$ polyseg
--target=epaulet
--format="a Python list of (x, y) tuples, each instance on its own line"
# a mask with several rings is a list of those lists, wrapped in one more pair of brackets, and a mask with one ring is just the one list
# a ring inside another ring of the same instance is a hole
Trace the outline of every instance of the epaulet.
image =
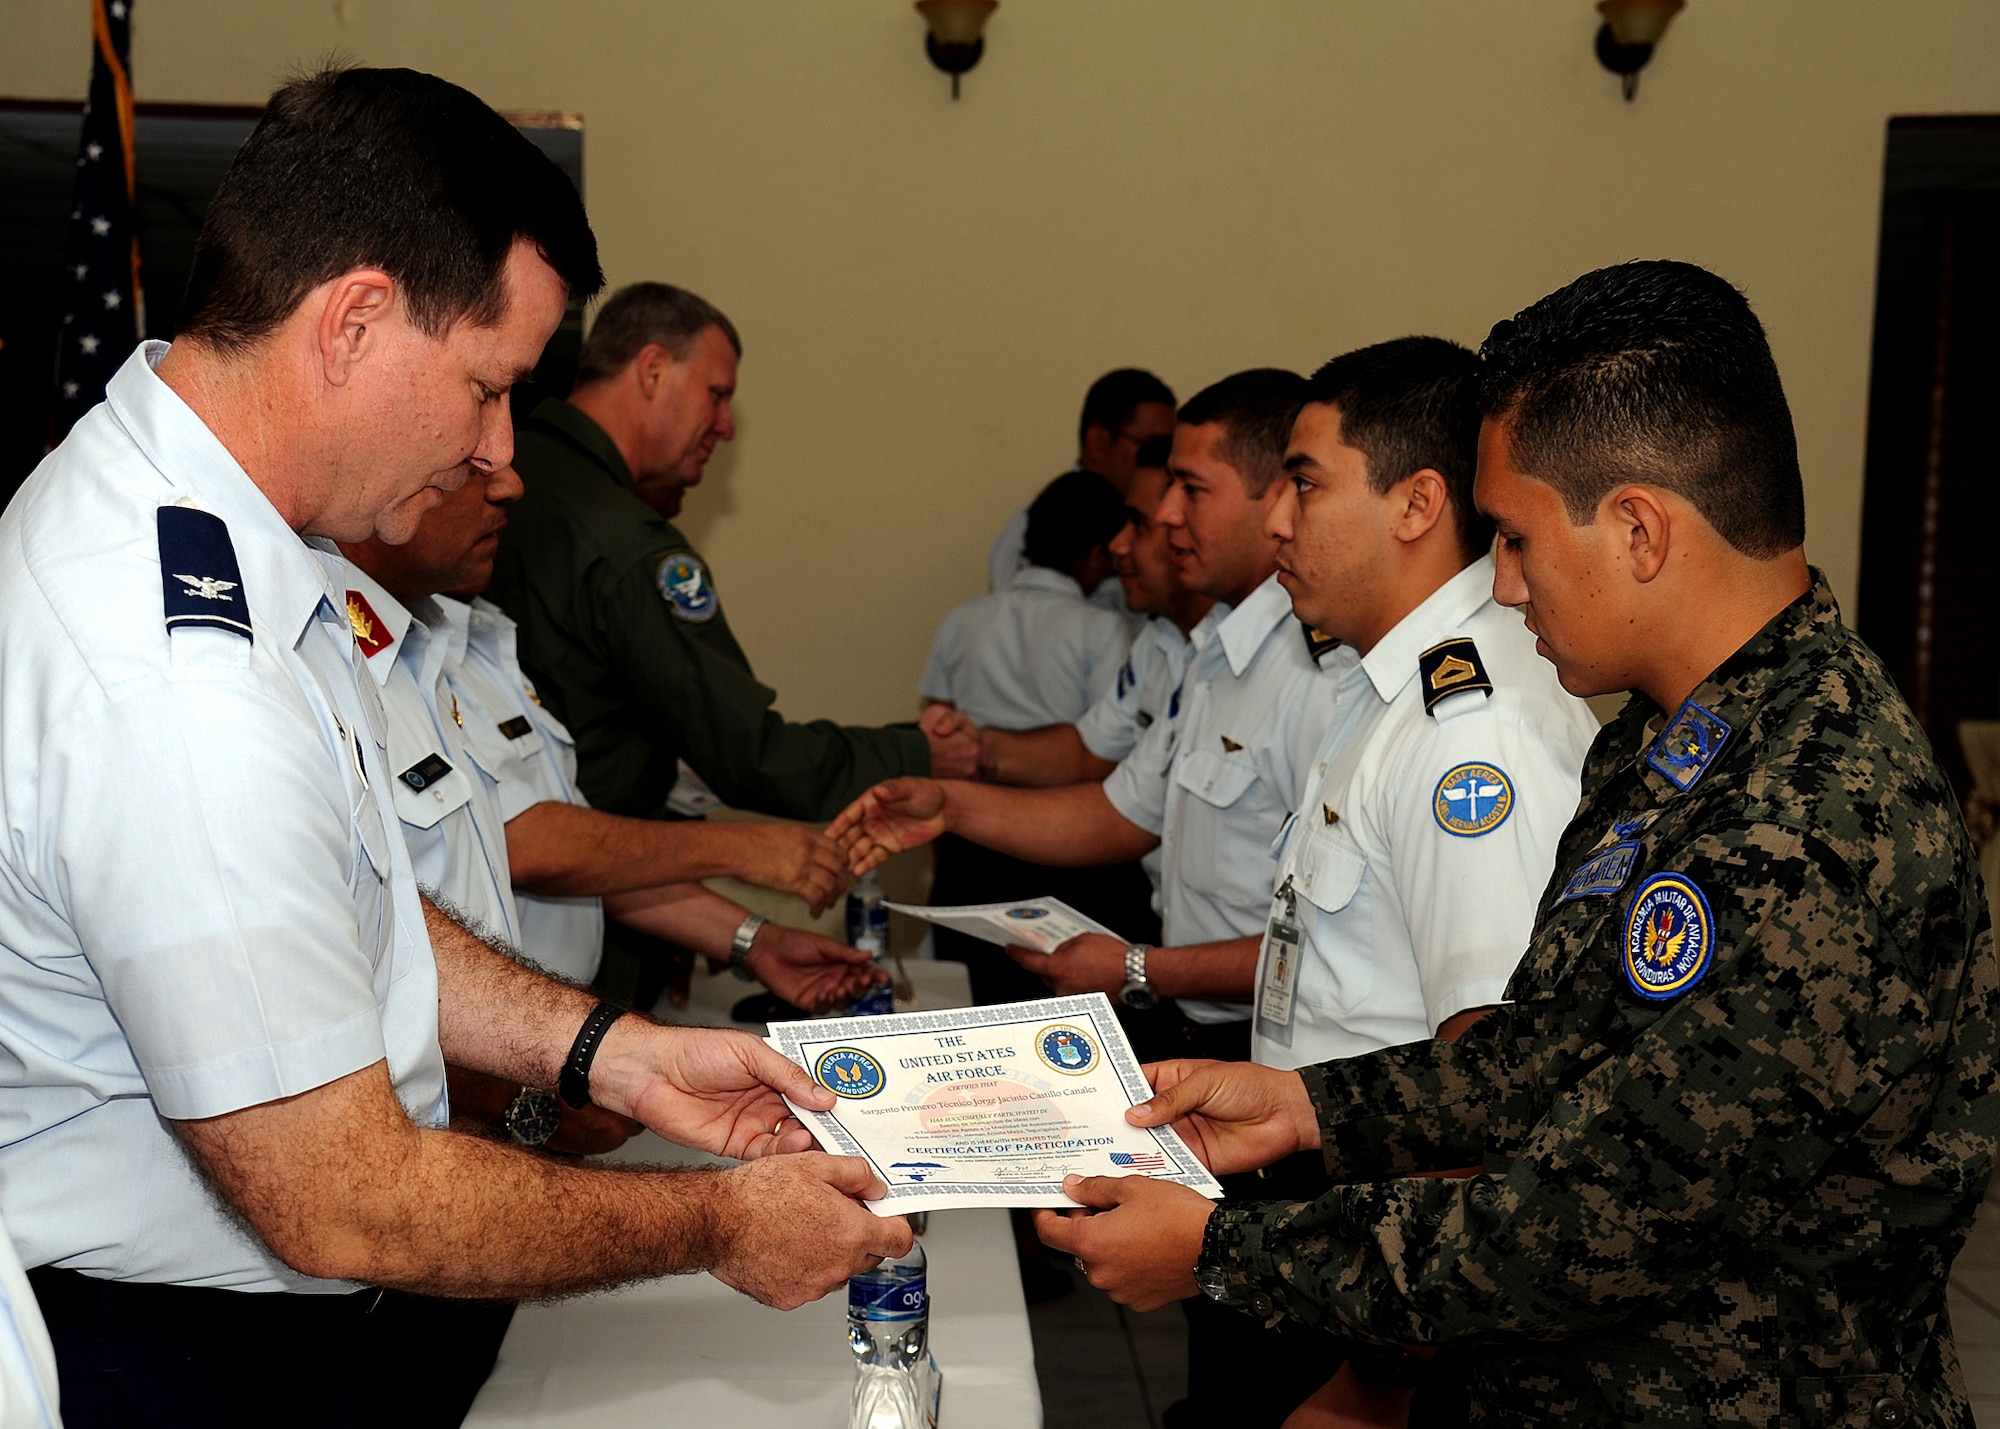
[(346, 593), (346, 612), (355, 638), (364, 658), (370, 658), (393, 644), (395, 638), (361, 592), (350, 588)]
[(1440, 643), (1421, 653), (1419, 664), (1425, 711), (1434, 714), (1436, 704), (1448, 697), (1471, 690), (1480, 690), (1491, 696), (1494, 687), (1484, 668), (1474, 643), (1470, 638), (1458, 637)]
[(1325, 654), (1338, 647), (1342, 643), (1339, 638), (1325, 634), (1316, 627), (1302, 620), (1300, 624), (1310, 657), (1316, 662)]
[(190, 626), (208, 626), (233, 633), (255, 642), (237, 558), (224, 521), (211, 513), (186, 506), (172, 505), (157, 509), (158, 546), (161, 565), (165, 624), (168, 630)]

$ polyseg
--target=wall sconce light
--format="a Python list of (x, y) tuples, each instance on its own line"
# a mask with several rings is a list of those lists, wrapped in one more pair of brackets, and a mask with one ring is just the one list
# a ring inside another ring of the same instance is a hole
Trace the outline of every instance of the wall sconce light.
[(923, 16), (929, 28), (925, 43), (926, 53), (934, 66), (951, 77), (953, 100), (959, 99), (961, 75), (976, 66), (983, 54), (984, 43), (981, 32), (986, 21), (998, 5), (999, 0), (916, 0), (915, 7)]
[(1628, 103), (1635, 98), (1639, 72), (1647, 65), (1671, 20), (1685, 6), (1685, 0), (1600, 0), (1596, 8), (1604, 18), (1595, 38), (1595, 54), (1606, 69), (1621, 77), (1622, 93)]

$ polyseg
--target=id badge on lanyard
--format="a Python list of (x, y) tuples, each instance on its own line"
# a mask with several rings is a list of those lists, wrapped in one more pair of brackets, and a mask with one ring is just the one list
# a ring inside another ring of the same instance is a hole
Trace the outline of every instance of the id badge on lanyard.
[(1300, 930), (1296, 920), (1296, 897), (1289, 874), (1277, 893), (1286, 906), (1284, 914), (1274, 914), (1269, 925), (1256, 1008), (1259, 1035), (1287, 1048), (1292, 1044), (1292, 1012), (1299, 965)]

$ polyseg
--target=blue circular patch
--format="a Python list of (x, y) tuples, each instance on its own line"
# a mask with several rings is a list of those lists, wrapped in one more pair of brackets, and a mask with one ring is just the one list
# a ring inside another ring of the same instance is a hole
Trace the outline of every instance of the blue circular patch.
[(1510, 814), (1514, 800), (1514, 792), (1508, 776), (1496, 766), (1483, 763), (1465, 763), (1454, 767), (1442, 777), (1434, 793), (1434, 817), (1441, 828), (1456, 836), (1473, 837), (1485, 834), (1500, 826)]
[(1037, 1034), (1036, 1047), (1041, 1059), (1054, 1070), (1067, 1075), (1081, 1075), (1095, 1065), (1098, 1054), (1089, 1036), (1079, 1028), (1063, 1023), (1044, 1028)]
[(1043, 918), (1047, 916), (1047, 910), (1039, 907), (1019, 907), (1007, 910), (1006, 916), (1011, 919), (1027, 921)]
[(691, 553), (683, 552), (668, 556), (656, 571), (656, 582), (660, 592), (681, 619), (699, 623), (713, 617), (719, 608), (719, 601), (703, 562)]
[(1640, 997), (1657, 1001), (1676, 997), (1700, 979), (1712, 960), (1712, 915), (1704, 894), (1686, 875), (1667, 871), (1648, 878), (1635, 893), (1628, 918), (1623, 965), (1629, 985)]
[(879, 1093), (884, 1085), (884, 1075), (880, 1064), (868, 1053), (853, 1048), (835, 1048), (821, 1055), (815, 1064), (814, 1075), (819, 1083), (840, 1097), (848, 1099), (866, 1099)]

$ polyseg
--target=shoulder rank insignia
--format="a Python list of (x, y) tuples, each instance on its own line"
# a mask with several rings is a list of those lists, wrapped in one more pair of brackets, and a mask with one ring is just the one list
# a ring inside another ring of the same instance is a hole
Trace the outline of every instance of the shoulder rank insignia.
[(1425, 710), (1430, 713), (1443, 698), (1469, 690), (1482, 690), (1490, 697), (1493, 687), (1481, 661), (1474, 642), (1470, 638), (1460, 637), (1439, 643), (1422, 653), (1419, 659), (1420, 676)]
[(1612, 845), (1587, 857), (1577, 867), (1556, 900), (1557, 904), (1593, 895), (1617, 892), (1628, 882), (1636, 865), (1640, 845), (1635, 841), (1626, 840)]
[(1116, 681), (1116, 697), (1121, 699), (1136, 682), (1132, 665), (1129, 657), (1121, 667), (1118, 673)]
[(532, 724), (525, 715), (520, 715), (498, 724), (497, 728), (504, 737), (510, 740), (518, 739), (532, 733)]
[(161, 564), (165, 624), (168, 630), (186, 626), (207, 626), (232, 632), (255, 642), (236, 555), (224, 521), (211, 513), (184, 506), (162, 506), (157, 513), (158, 548)]
[(1509, 815), (1515, 797), (1511, 782), (1497, 766), (1485, 763), (1465, 763), (1450, 769), (1441, 779), (1434, 793), (1434, 819), (1447, 832), (1460, 837), (1474, 837), (1485, 834), (1500, 826)]
[(1700, 980), (1713, 958), (1713, 919), (1703, 892), (1685, 874), (1666, 872), (1651, 876), (1639, 888), (1630, 908), (1622, 961), (1629, 986), (1640, 998), (1660, 1002), (1677, 996)]
[(1339, 647), (1342, 642), (1339, 638), (1328, 635), (1308, 623), (1301, 621), (1301, 627), (1310, 658), (1316, 661), (1330, 651)]
[(679, 552), (664, 557), (656, 572), (656, 581), (659, 591), (678, 617), (689, 622), (700, 623), (712, 618), (719, 608), (719, 599), (703, 562), (691, 552)]
[(1733, 732), (1730, 725), (1690, 698), (1679, 708), (1647, 755), (1647, 763), (1682, 791), (1690, 789), (1715, 759)]
[(393, 644), (395, 639), (361, 592), (351, 589), (346, 593), (347, 613), (353, 633), (364, 657), (370, 658)]
[(438, 754), (432, 753), (397, 776), (412, 790), (421, 790), (452, 773), (452, 766)]

